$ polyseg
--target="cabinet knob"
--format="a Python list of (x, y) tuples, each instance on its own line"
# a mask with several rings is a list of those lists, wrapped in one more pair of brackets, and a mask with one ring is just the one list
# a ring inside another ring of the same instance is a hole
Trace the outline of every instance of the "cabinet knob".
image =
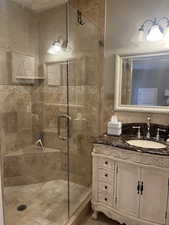
[(108, 161), (105, 161), (105, 164), (108, 165)]
[(109, 187), (105, 186), (105, 190), (106, 189)]
[(108, 174), (105, 174), (105, 177), (108, 177)]
[(105, 201), (107, 201), (107, 198), (105, 198)]

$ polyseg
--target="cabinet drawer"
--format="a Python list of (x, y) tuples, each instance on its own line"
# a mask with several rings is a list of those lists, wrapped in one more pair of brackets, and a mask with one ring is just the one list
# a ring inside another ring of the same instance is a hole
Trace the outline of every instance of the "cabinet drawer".
[(104, 203), (105, 204), (109, 204), (107, 205), (113, 206), (113, 197), (109, 194), (105, 192), (101, 192), (103, 193), (99, 193), (98, 196), (98, 201)]
[(104, 192), (108, 193), (112, 195), (113, 195), (113, 182), (112, 184), (100, 182), (98, 182), (98, 191), (99, 193), (102, 192), (100, 193)]
[(114, 170), (114, 161), (110, 159), (105, 158), (102, 158), (98, 159), (98, 167), (100, 168)]
[(113, 183), (114, 173), (115, 172), (107, 170), (101, 169), (99, 169), (98, 172), (98, 180), (103, 182), (104, 183)]

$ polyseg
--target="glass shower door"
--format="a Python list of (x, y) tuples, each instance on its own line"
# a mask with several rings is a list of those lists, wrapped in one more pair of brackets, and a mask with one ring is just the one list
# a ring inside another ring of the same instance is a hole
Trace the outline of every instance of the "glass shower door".
[(90, 199), (91, 187), (92, 165), (91, 155), (92, 147), (92, 137), (98, 135), (99, 129), (99, 73), (98, 69), (100, 48), (102, 49), (99, 43), (98, 27), (87, 18), (84, 15), (79, 9), (75, 1), (70, 0), (69, 17), (69, 44), (72, 49), (72, 57), (69, 61), (68, 75), (69, 105), (69, 113), (71, 117), (70, 131), (71, 135), (69, 139), (69, 202), (70, 216), (74, 214), (87, 198)]
[[(2, 123), (1, 126), (1, 158), (2, 156), (3, 188), (5, 225), (11, 225), (15, 224), (22, 225), (64, 225), (68, 220), (68, 165), (69, 161), (68, 154), (68, 133), (69, 129), (68, 104), (68, 71), (67, 52), (61, 51), (54, 55), (48, 54), (48, 50), (57, 39), (67, 40), (67, 28), (66, 24), (67, 12), (67, 8), (64, 1), (61, 5), (50, 8), (37, 11), (30, 5), (22, 5), (23, 1), (7, 0), (2, 0), (0, 10), (1, 21), (3, 28), (0, 33), (0, 46), (3, 50), (0, 53), (0, 92), (1, 100), (0, 115)], [(44, 6), (43, 3), (40, 8)]]
[(98, 133), (99, 125), (99, 109), (98, 62), (98, 56), (100, 49), (97, 27), (80, 12), (78, 8), (71, 4), (73, 2), (64, 0), (58, 5), (50, 5), (46, 8), (47, 4), (32, 5), (34, 1), (24, 5), (22, 0), (2, 0), (0, 10), (1, 21), (0, 42), (0, 84), (1, 107), (0, 111), (1, 123), (1, 148), (4, 202), (5, 225), (11, 225), (15, 224), (22, 225), (64, 225), (89, 195), (91, 184), (91, 152), (92, 148), (91, 137)]

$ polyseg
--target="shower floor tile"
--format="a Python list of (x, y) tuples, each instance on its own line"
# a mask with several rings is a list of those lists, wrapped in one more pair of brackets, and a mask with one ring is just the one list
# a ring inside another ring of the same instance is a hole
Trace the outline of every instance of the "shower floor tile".
[[(6, 225), (64, 225), (68, 218), (67, 212), (68, 210), (68, 200), (67, 196), (68, 192), (68, 185), (66, 181), (62, 180), (54, 180), (56, 181), (51, 181), (44, 183), (17, 186), (5, 187), (4, 193), (5, 197), (5, 219)], [(74, 183), (70, 183), (70, 211), (73, 212), (78, 206), (84, 197), (88, 190), (88, 188)], [(18, 211), (17, 207), (21, 205), (25, 205), (28, 207), (22, 211)]]

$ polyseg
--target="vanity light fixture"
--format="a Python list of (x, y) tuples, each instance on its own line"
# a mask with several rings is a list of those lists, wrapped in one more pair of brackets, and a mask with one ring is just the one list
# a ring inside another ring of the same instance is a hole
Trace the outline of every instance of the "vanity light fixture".
[(149, 19), (144, 21), (144, 22), (139, 29), (139, 37), (145, 37), (147, 41), (153, 42), (162, 40), (169, 29), (169, 19), (167, 17), (163, 17), (159, 19), (155, 18), (153, 20)]

